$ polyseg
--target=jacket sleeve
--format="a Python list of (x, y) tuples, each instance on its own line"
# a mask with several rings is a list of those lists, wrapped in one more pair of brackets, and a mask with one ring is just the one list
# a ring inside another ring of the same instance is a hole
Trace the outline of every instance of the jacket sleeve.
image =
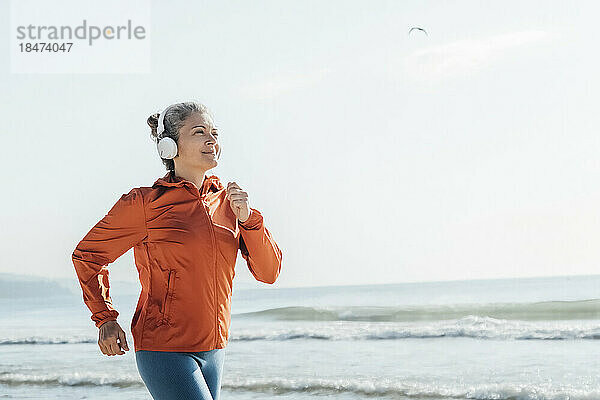
[(138, 189), (134, 188), (128, 193), (123, 195), (101, 220), (90, 230), (78, 244), (72, 254), (72, 260), (83, 294), (84, 303), (92, 313), (91, 318), (98, 328), (107, 321), (116, 320), (119, 313), (113, 307), (109, 291), (109, 272), (107, 266), (147, 236), (146, 231), (142, 196)]
[(239, 244), (241, 253), (247, 264), (250, 271), (257, 281), (271, 284), (275, 282), (280, 272), (282, 260), (282, 253), (269, 231), (265, 226), (262, 214), (254, 208), (250, 208), (251, 212), (250, 217), (243, 223), (239, 222), (240, 230), (240, 235)]

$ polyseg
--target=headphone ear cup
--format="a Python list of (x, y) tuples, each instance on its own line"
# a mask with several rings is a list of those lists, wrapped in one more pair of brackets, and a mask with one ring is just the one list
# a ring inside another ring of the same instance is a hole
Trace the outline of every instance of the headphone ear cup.
[(170, 137), (164, 137), (158, 141), (157, 145), (157, 149), (159, 154), (161, 158), (166, 159), (173, 159), (177, 155), (178, 151), (177, 145), (175, 141)]

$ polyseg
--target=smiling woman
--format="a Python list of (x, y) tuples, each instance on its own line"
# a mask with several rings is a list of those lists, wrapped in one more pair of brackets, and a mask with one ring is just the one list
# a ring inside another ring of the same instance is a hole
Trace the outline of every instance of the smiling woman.
[(208, 109), (200, 103), (186, 102), (172, 105), (160, 113), (151, 115), (147, 121), (163, 162), (169, 172), (150, 186), (136, 187), (120, 198), (103, 219), (94, 226), (77, 246), (72, 256), (85, 301), (99, 330), (99, 347), (104, 354), (113, 356), (129, 350), (125, 333), (116, 320), (119, 314), (112, 304), (107, 266), (132, 247), (142, 289), (131, 323), (136, 361), (141, 377), (154, 399), (203, 399), (218, 400), (225, 349), (228, 342), (236, 261), (239, 250), (255, 280), (269, 284), (276, 282), (281, 269), (282, 253), (266, 226), (261, 211), (249, 206), (248, 194), (233, 181), (224, 186), (216, 175), (207, 176), (205, 172), (217, 166), (221, 150), (218, 130)]

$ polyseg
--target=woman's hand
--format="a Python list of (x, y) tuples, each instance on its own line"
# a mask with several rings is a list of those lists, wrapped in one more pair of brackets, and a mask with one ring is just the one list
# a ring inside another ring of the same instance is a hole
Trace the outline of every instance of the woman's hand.
[(129, 351), (126, 339), (126, 335), (120, 326), (116, 321), (109, 321), (102, 324), (99, 329), (99, 337), (98, 344), (103, 354), (110, 356), (117, 355), (122, 355), (126, 353), (123, 350)]
[(242, 223), (248, 219), (250, 215), (250, 209), (248, 201), (248, 194), (240, 188), (238, 184), (234, 182), (228, 182), (226, 190), (226, 198), (229, 199), (231, 208), (238, 219)]

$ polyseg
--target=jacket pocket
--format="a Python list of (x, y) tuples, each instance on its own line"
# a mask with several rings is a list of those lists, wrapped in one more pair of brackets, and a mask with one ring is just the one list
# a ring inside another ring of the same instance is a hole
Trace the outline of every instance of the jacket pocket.
[(163, 302), (163, 306), (161, 312), (161, 318), (158, 325), (166, 324), (170, 324), (171, 310), (171, 306), (173, 297), (176, 272), (175, 270), (169, 270), (167, 284), (167, 289), (165, 297)]

